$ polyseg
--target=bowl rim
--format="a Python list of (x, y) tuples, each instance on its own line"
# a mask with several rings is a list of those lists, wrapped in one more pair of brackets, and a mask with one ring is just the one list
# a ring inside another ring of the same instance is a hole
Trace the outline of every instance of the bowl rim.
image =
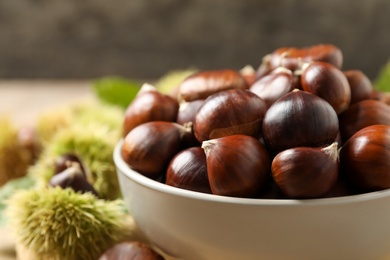
[(268, 206), (305, 206), (328, 205), (343, 204), (358, 203), (371, 200), (379, 199), (390, 196), (390, 189), (388, 189), (361, 194), (338, 197), (327, 198), (307, 199), (271, 199), (249, 198), (245, 198), (233, 197), (210, 194), (187, 190), (167, 185), (151, 179), (133, 170), (123, 159), (121, 155), (121, 149), (124, 141), (122, 138), (115, 146), (113, 156), (114, 162), (117, 168), (117, 171), (123, 174), (138, 184), (150, 189), (163, 193), (185, 198), (204, 201), (229, 204), (249, 205)]

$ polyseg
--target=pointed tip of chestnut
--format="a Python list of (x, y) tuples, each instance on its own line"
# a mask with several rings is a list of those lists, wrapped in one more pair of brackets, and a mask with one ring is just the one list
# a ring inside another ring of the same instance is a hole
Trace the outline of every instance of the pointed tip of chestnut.
[(216, 143), (217, 142), (213, 139), (211, 139), (209, 140), (203, 141), (201, 147), (204, 151), (206, 155), (206, 157), (208, 157), (210, 153), (210, 151), (212, 148)]
[(324, 151), (326, 155), (327, 154), (332, 158), (335, 160), (338, 160), (339, 155), (338, 142), (333, 142), (332, 144), (324, 148), (322, 148), (322, 151)]

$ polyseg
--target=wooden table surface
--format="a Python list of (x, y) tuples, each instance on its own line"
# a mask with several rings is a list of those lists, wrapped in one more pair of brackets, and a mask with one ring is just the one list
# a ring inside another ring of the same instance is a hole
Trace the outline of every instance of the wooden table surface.
[[(0, 80), (0, 117), (8, 115), (16, 126), (33, 125), (38, 115), (42, 112), (50, 109), (86, 99), (90, 99), (94, 97), (90, 87), (90, 81), (49, 80)], [(14, 240), (9, 229), (6, 226), (0, 229), (0, 260), (12, 260), (16, 259), (14, 247)]]

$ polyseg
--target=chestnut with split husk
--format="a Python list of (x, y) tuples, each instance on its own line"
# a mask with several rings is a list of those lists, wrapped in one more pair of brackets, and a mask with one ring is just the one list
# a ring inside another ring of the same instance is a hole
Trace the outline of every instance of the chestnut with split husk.
[(270, 55), (269, 66), (274, 69), (278, 67), (285, 67), (293, 71), (300, 69), (303, 62), (321, 61), (324, 62), (329, 63), (338, 68), (341, 68), (343, 61), (343, 56), (341, 50), (335, 46), (330, 44), (318, 44), (320, 45), (315, 45), (305, 48), (286, 47), (277, 49)]
[(301, 90), (294, 90), (276, 101), (267, 111), (264, 117), (262, 128), (262, 135), (265, 145), (275, 154), (283, 150), (295, 147), (318, 147), (330, 144), (336, 140), (339, 128), (338, 118), (336, 113), (329, 103), (319, 97)]
[(365, 127), (377, 124), (390, 125), (390, 107), (383, 102), (378, 100), (363, 100), (352, 105), (345, 111), (339, 115), (340, 129), (340, 133), (343, 141), (346, 141), (354, 134)]
[(301, 85), (303, 90), (316, 95), (324, 99), (333, 107), (337, 114), (339, 114), (348, 108), (350, 104), (351, 96), (351, 90), (347, 79), (343, 72), (336, 67), (328, 63), (324, 62), (312, 62), (307, 64), (303, 65), (301, 77)]
[(89, 192), (93, 194), (97, 197), (99, 197), (97, 192), (91, 184), (87, 181), (79, 163), (75, 162), (71, 162), (71, 164), (63, 171), (56, 174), (50, 179), (49, 184), (50, 186), (55, 187), (59, 186), (64, 189), (66, 188), (70, 188), (77, 192), (86, 193), (84, 192)]
[(123, 137), (133, 129), (137, 126), (147, 122), (154, 121), (162, 121), (175, 122), (176, 120), (179, 107), (177, 100), (167, 95), (160, 93), (155, 87), (148, 84), (144, 84), (133, 101), (127, 108), (125, 112), (123, 126)]
[(179, 101), (191, 101), (199, 99), (205, 99), (209, 96), (218, 92), (223, 91), (230, 89), (247, 89), (248, 87), (247, 83), (245, 79), (238, 71), (230, 69), (226, 69), (222, 70), (218, 70), (202, 71), (194, 74), (186, 79), (180, 84), (179, 89)]
[(66, 153), (56, 158), (54, 164), (54, 173), (57, 174), (62, 172), (76, 163), (80, 166), (80, 169), (82, 173), (86, 176), (86, 170), (84, 165), (81, 160), (77, 155), (70, 153)]
[(390, 126), (384, 125), (372, 125), (362, 129), (356, 133), (344, 144), (340, 150), (340, 162), (342, 174), (346, 177), (348, 181), (364, 191), (372, 191), (390, 188)]
[(261, 133), (261, 126), (264, 115), (267, 109), (266, 103), (260, 98), (248, 90), (234, 89), (217, 93), (207, 98), (199, 109), (195, 118), (194, 129), (195, 136), (199, 142), (211, 139), (230, 135), (241, 134), (249, 135), (255, 137), (259, 137)]
[(360, 101), (368, 99), (371, 99), (373, 90), (373, 88), (372, 84), (370, 80), (362, 71), (358, 70), (349, 70), (343, 72), (347, 79), (351, 90), (351, 100), (350, 105), (351, 105)]
[(207, 170), (212, 194), (239, 197), (254, 197), (263, 188), (270, 170), (271, 160), (268, 152), (258, 139), (250, 136), (242, 135), (232, 135), (202, 142), (202, 147), (205, 152), (207, 160)]
[(249, 90), (254, 93), (266, 102), (267, 106), (269, 106), (277, 100), (289, 92), (293, 90), (294, 84), (294, 76), (292, 72), (286, 68), (280, 67), (253, 83)]
[(211, 193), (211, 191), (207, 173), (207, 169), (206, 156), (204, 150), (200, 147), (191, 147), (180, 152), (172, 159), (168, 167), (166, 175), (166, 184), (171, 186), (194, 191), (206, 193)]
[(338, 161), (338, 146), (336, 142), (324, 148), (302, 147), (297, 147), (285, 150), (276, 155), (272, 162), (272, 175), (276, 183), (283, 193), (290, 198), (318, 198), (328, 193), (337, 180), (339, 164)]
[(166, 168), (171, 160), (180, 150), (182, 146), (182, 142), (186, 135), (190, 133), (191, 130), (176, 123), (160, 121), (151, 121), (138, 126), (128, 133), (124, 139), (124, 142), (122, 148), (122, 156), (125, 162), (128, 163), (131, 168), (152, 179), (156, 179), (165, 174)]
[(164, 260), (164, 258), (150, 247), (146, 244), (138, 241), (125, 241), (114, 245), (110, 248), (105, 251), (99, 258), (99, 260)]

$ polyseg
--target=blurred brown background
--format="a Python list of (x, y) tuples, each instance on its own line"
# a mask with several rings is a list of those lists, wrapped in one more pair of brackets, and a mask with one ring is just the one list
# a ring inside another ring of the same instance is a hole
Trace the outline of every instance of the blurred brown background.
[(388, 27), (390, 23), (390, 0), (329, 0), (325, 1), (293, 0), (163, 0), (159, 1), (145, 0), (0, 0), (0, 79), (23, 78), (63, 78), (84, 79), (112, 75), (118, 75), (137, 78), (152, 78), (160, 76), (169, 70), (186, 68), (193, 66), (201, 69), (224, 68), (229, 67), (238, 69), (247, 64), (257, 67), (261, 61), (261, 57), (279, 47), (286, 46), (305, 46), (318, 43), (332, 43), (340, 47), (344, 53), (344, 69), (359, 68), (373, 79), (390, 56), (390, 35)]

